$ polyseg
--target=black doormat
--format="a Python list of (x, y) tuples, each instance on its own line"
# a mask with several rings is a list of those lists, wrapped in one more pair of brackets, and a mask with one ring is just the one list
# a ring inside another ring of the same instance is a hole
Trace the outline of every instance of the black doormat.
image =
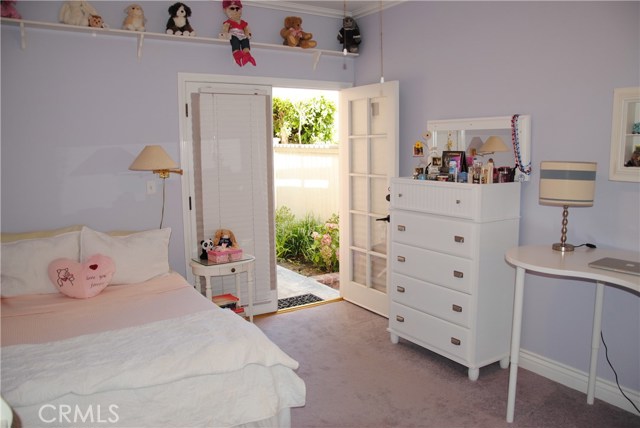
[(303, 305), (311, 303), (323, 301), (321, 298), (312, 294), (306, 294), (287, 298), (279, 299), (278, 302), (278, 309), (282, 309), (294, 307)]

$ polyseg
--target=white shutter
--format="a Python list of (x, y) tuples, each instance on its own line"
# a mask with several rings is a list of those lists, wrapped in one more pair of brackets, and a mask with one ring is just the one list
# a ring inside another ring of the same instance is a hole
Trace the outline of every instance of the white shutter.
[[(212, 238), (217, 228), (231, 229), (244, 253), (255, 255), (255, 292), (254, 301), (258, 303), (269, 301), (272, 297), (271, 289), (275, 287), (276, 275), (273, 243), (272, 174), (272, 156), (267, 122), (270, 100), (267, 96), (250, 94), (245, 95), (202, 93), (192, 95), (193, 117), (193, 128), (194, 180), (197, 239)], [(212, 284), (214, 293), (235, 291), (235, 277), (215, 278)], [(242, 285), (241, 300), (247, 301), (246, 274), (241, 274), (240, 278)]]

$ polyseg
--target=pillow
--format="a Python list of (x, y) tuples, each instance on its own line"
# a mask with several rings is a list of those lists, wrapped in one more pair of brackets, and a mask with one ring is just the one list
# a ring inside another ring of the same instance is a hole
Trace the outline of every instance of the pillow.
[(0, 234), (0, 242), (4, 243), (13, 242), (20, 240), (45, 238), (52, 237), (66, 233), (71, 232), (78, 232), (82, 229), (83, 225), (74, 225), (70, 226), (56, 229), (17, 233), (6, 233), (4, 232)]
[(1, 267), (0, 278), (1, 296), (8, 297), (29, 294), (56, 293), (57, 289), (53, 287), (48, 278), (48, 266), (54, 260), (60, 258), (67, 258), (76, 261), (80, 261), (80, 232), (76, 231), (61, 234), (53, 237), (23, 240), (1, 244)]
[(48, 271), (49, 278), (59, 291), (69, 297), (85, 299), (93, 297), (99, 294), (109, 283), (115, 271), (115, 265), (112, 259), (106, 256), (97, 254), (87, 259), (84, 263), (80, 263), (74, 260), (63, 258), (54, 260), (49, 264)]
[(112, 284), (123, 284), (143, 282), (156, 276), (168, 273), (170, 269), (168, 259), (168, 245), (171, 232), (170, 228), (152, 230), (130, 234), (125, 236), (114, 236), (93, 230), (84, 226), (81, 232), (81, 256), (83, 260), (91, 255), (100, 254), (110, 257), (114, 262), (117, 269), (111, 281)]

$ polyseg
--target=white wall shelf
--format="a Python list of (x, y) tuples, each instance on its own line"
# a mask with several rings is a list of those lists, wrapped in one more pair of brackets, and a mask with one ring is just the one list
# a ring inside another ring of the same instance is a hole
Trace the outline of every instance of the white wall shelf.
[[(32, 28), (70, 32), (85, 33), (89, 33), (95, 36), (99, 35), (103, 35), (127, 37), (134, 37), (138, 39), (137, 48), (137, 57), (141, 58), (144, 39), (171, 41), (191, 43), (212, 44), (228, 45), (229, 41), (224, 39), (205, 37), (187, 37), (164, 34), (165, 33), (139, 32), (126, 30), (106, 28), (97, 28), (76, 26), (59, 23), (3, 18), (1, 19), (2, 25), (20, 26), (21, 35), (21, 48), (26, 50), (27, 40), (26, 28)], [(305, 49), (280, 45), (256, 42), (251, 41), (251, 48), (265, 49), (286, 52), (292, 52), (316, 55), (316, 63), (322, 55), (333, 56), (338, 56), (357, 57), (359, 54), (349, 53), (345, 53), (339, 51), (316, 49)]]

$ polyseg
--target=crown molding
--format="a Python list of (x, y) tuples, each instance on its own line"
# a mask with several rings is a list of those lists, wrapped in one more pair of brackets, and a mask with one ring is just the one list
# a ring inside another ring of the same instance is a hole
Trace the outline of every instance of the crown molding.
[[(297, 13), (301, 13), (336, 18), (344, 18), (344, 11), (330, 8), (321, 7), (290, 1), (255, 0), (253, 1), (245, 1), (244, 5), (285, 11), (292, 14)], [(357, 19), (389, 8), (409, 0), (382, 0), (379, 2), (363, 2), (363, 6), (353, 10), (353, 12), (347, 11), (345, 16), (351, 16)], [(357, 4), (357, 1), (351, 4)]]

